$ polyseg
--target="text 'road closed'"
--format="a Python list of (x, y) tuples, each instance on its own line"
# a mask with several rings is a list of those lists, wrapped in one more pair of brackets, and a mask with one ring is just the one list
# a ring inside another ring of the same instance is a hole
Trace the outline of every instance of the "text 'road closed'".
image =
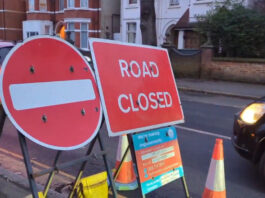
[[(142, 93), (137, 94), (133, 93), (127, 94), (120, 94), (118, 98), (118, 105), (120, 110), (124, 113), (143, 111), (146, 111), (150, 109), (154, 110), (164, 108), (168, 108), (172, 106), (172, 97), (170, 93), (166, 91), (160, 91), (156, 92)], [(159, 68), (154, 61), (142, 61), (142, 63), (138, 63), (138, 62), (134, 60), (128, 61), (121, 59), (119, 61), (119, 66), (122, 78), (132, 78), (130, 77), (138, 78), (159, 78)]]
[(167, 50), (157, 47), (118, 42), (110, 40), (98, 39), (90, 39), (90, 44), (98, 86), (107, 128), (109, 136), (116, 136), (153, 129), (176, 124), (183, 123), (184, 117), (179, 97), (175, 79)]

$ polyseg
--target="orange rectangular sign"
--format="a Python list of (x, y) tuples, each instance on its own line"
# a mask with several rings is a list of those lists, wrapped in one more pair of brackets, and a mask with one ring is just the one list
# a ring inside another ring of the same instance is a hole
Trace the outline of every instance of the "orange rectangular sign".
[(138, 171), (142, 190), (143, 194), (146, 194), (162, 186), (183, 176), (184, 175), (179, 147), (176, 130), (174, 127), (167, 127), (169, 128), (164, 128), (141, 133), (133, 135), (133, 145), (134, 145)]
[(178, 93), (167, 50), (162, 48), (124, 43), (100, 39), (90, 39), (90, 44), (94, 66), (104, 113), (108, 130), (110, 136), (116, 136), (129, 133), (153, 129), (180, 123), (184, 121), (183, 111), (181, 106)]

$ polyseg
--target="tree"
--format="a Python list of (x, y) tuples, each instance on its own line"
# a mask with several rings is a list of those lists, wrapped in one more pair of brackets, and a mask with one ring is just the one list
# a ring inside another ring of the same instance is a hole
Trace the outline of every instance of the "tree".
[(142, 35), (142, 42), (143, 44), (156, 46), (157, 45), (156, 28), (156, 20), (155, 9), (154, 0), (140, 0), (141, 14), (141, 18), (140, 27)]
[(217, 6), (214, 10), (210, 12), (205, 16), (198, 16), (198, 31), (203, 35), (207, 35), (207, 33), (210, 33), (212, 42), (216, 53), (222, 56), (233, 57), (263, 58), (265, 58), (265, 17), (264, 13), (258, 12), (252, 9), (246, 8), (240, 3), (235, 3), (231, 4), (229, 0), (227, 3), (221, 6)]

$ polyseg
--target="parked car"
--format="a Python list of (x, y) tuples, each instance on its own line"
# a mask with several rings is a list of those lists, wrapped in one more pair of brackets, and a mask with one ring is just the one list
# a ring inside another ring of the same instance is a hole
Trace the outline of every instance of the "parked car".
[(1, 67), (4, 60), (9, 51), (14, 47), (14, 44), (12, 42), (8, 42), (0, 41), (0, 67)]
[(80, 48), (78, 48), (79, 52), (83, 55), (85, 59), (89, 64), (90, 65), (92, 70), (94, 70), (93, 61), (92, 62), (91, 52), (90, 51), (86, 51)]
[(265, 97), (255, 101), (247, 106), (241, 111), (236, 114), (235, 115), (233, 131), (232, 141), (235, 148), (241, 156), (249, 160), (255, 164), (258, 164), (258, 168), (261, 176), (265, 182)]

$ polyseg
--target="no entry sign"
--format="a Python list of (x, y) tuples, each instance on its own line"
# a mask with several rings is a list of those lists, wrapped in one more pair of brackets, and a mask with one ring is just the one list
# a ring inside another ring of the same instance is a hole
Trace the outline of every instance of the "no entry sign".
[(101, 100), (103, 104), (103, 108), (108, 130), (110, 136), (116, 136), (122, 134), (146, 130), (175, 124), (183, 122), (184, 118), (173, 73), (171, 67), (167, 51), (164, 49), (153, 47), (128, 44), (98, 39), (91, 39), (90, 44), (98, 82)]
[(78, 148), (84, 145), (94, 138), (98, 131), (101, 123), (102, 113), (99, 96), (94, 76), (90, 67), (81, 54), (74, 48), (65, 41), (54, 37), (35, 37), (24, 42), (14, 47), (4, 61), (0, 76), (1, 96), (2, 103), (6, 113), (17, 129), (27, 137), (33, 141), (48, 148), (63, 150), (69, 150)]

